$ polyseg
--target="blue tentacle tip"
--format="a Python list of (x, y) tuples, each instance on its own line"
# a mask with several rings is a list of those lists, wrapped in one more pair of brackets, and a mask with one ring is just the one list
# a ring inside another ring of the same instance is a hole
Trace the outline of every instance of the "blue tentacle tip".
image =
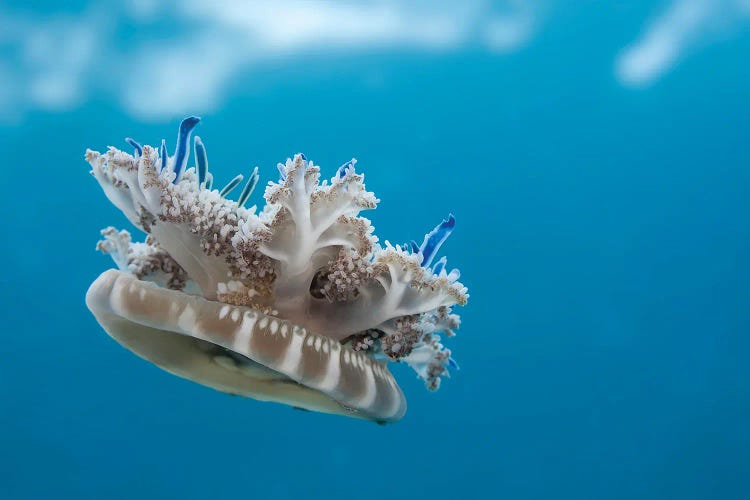
[(433, 264), (432, 268), (432, 272), (434, 275), (438, 275), (444, 270), (446, 265), (447, 265), (447, 258), (443, 255), (438, 261)]
[(208, 169), (208, 163), (206, 149), (199, 136), (195, 136), (194, 141), (194, 153), (196, 157), (196, 164), (198, 177), (200, 185), (204, 185), (207, 177)]
[(444, 220), (429, 233), (426, 234), (420, 249), (423, 256), (422, 267), (426, 267), (430, 266), (439, 249), (451, 233), (455, 226), (455, 219), (453, 215), (449, 214), (448, 219)]
[(196, 116), (190, 116), (182, 120), (178, 131), (177, 142), (174, 155), (174, 160), (175, 184), (179, 179), (181, 173), (186, 167), (189, 155), (189, 148), (188, 146), (191, 134), (196, 125), (200, 122), (200, 118)]
[(166, 141), (164, 138), (161, 143), (159, 155), (161, 160), (161, 169), (162, 171), (167, 167), (168, 163), (168, 155), (167, 150)]
[(129, 137), (125, 138), (125, 140), (130, 146), (134, 148), (135, 152), (135, 156), (138, 157), (142, 156), (143, 150), (142, 146), (138, 142), (133, 139)]
[(357, 160), (353, 159), (348, 161), (339, 167), (337, 171), (337, 176), (338, 178), (342, 178), (346, 175), (347, 171), (355, 165), (356, 161)]

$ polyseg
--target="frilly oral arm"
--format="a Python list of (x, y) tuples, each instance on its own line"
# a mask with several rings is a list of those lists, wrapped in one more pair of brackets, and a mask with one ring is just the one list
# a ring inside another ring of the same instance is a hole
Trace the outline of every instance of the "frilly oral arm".
[(458, 367), (452, 360), (451, 352), (442, 345), (438, 336), (432, 335), (426, 335), (422, 343), (413, 349), (410, 354), (404, 357), (403, 361), (409, 365), (425, 383), (428, 389), (433, 391), (439, 389), (442, 376), (449, 376), (448, 367), (451, 366)]
[(135, 161), (131, 156), (111, 148), (103, 155), (96, 151), (86, 150), (86, 159), (92, 168), (91, 173), (99, 183), (109, 201), (123, 213), (133, 225), (140, 227), (135, 201), (129, 191), (129, 187), (119, 173), (120, 168), (130, 168), (128, 163), (132, 163), (134, 168)]
[(188, 278), (187, 274), (177, 262), (150, 237), (143, 243), (132, 243), (130, 233), (124, 230), (118, 231), (112, 226), (100, 231), (104, 239), (98, 242), (97, 249), (111, 256), (120, 270), (133, 274), (142, 280), (154, 282), (162, 287), (178, 290), (189, 289), (194, 289), (194, 285)]
[(362, 256), (369, 253), (375, 240), (371, 235), (369, 222), (355, 215), (364, 208), (374, 208), (377, 202), (373, 195), (365, 190), (362, 177), (354, 172), (353, 163), (343, 176), (336, 175), (330, 184), (319, 185), (320, 169), (299, 154), (284, 164), (278, 164), (282, 179), (277, 183), (269, 183), (265, 195), (267, 205), (263, 215), (274, 236), (266, 243), (260, 246), (260, 252), (280, 262), (280, 271), (276, 287), (276, 296), (282, 303), (286, 300), (297, 300), (308, 293), (311, 281), (317, 270), (337, 258), (340, 248), (352, 248)]
[(465, 287), (458, 282), (452, 280), (446, 276), (435, 276), (428, 270), (420, 266), (420, 262), (417, 255), (407, 253), (401, 250), (390, 247), (376, 254), (374, 265), (387, 270), (378, 275), (376, 279), (385, 292), (381, 300), (373, 302), (370, 306), (375, 316), (391, 318), (414, 314), (424, 313), (442, 306), (461, 305), (465, 304), (468, 298)]
[[(344, 223), (358, 223), (355, 221), (363, 221), (370, 225), (366, 219), (355, 217), (360, 211), (368, 209), (375, 209), (379, 200), (364, 187), (364, 174), (357, 174), (355, 170), (356, 160), (352, 159), (339, 168), (336, 175), (331, 179), (331, 184), (320, 186), (315, 192), (312, 198), (311, 213), (315, 234), (319, 237), (331, 232), (338, 225)], [(362, 252), (362, 242), (358, 239), (348, 241), (352, 246)], [(365, 251), (370, 251), (369, 245), (365, 245)], [(320, 246), (326, 246), (326, 242), (321, 242)]]
[(98, 242), (96, 248), (103, 253), (110, 256), (121, 271), (130, 272), (129, 265), (129, 259), (131, 240), (131, 236), (129, 232), (125, 230), (118, 231), (116, 228), (110, 226), (100, 231), (104, 239)]
[(342, 302), (317, 302), (310, 304), (312, 314), (316, 319), (319, 331), (334, 331), (341, 332), (342, 336), (353, 334), (372, 328), (380, 328), (392, 319), (431, 312), (442, 307), (458, 304), (463, 305), (468, 298), (465, 286), (444, 274), (436, 277), (428, 270), (419, 265), (420, 260), (418, 255), (407, 253), (397, 248), (390, 247), (377, 252), (371, 266), (372, 270), (365, 279), (360, 277), (361, 284), (357, 297), (353, 300)]

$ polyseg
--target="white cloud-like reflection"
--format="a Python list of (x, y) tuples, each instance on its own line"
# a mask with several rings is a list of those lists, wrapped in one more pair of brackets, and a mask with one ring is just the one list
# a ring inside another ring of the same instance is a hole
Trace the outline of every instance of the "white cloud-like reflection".
[[(240, 75), (251, 75), (253, 67), (262, 70), (264, 64), (281, 61), (294, 63), (295, 58), (327, 58), (376, 51), (404, 50), (437, 53), (468, 49), (481, 50), (501, 56), (525, 46), (545, 23), (555, 23), (549, 6), (561, 0), (465, 0), (461, 2), (437, 0), (131, 0), (118, 7), (97, 5), (77, 14), (44, 14), (15, 11), (0, 6), (0, 121), (21, 117), (29, 110), (64, 111), (75, 107), (94, 94), (112, 98), (134, 116), (145, 119), (173, 118), (189, 111), (205, 112), (220, 106), (229, 85)], [(648, 23), (641, 37), (625, 48), (616, 60), (615, 75), (625, 86), (642, 87), (657, 80), (694, 49), (750, 18), (750, 0), (670, 0), (661, 15)], [(127, 33), (127, 47), (123, 46), (123, 33)]]
[[(355, 54), (360, 51), (408, 49), (422, 51), (445, 51), (474, 46), (494, 51), (509, 51), (521, 46), (530, 39), (534, 27), (535, 1), (507, 0), (499, 6), (485, 0), (467, 0), (461, 3), (436, 0), (331, 2), (322, 0), (131, 0), (121, 9), (92, 9), (75, 17), (58, 16), (36, 17), (0, 11), (0, 48), (10, 47), (9, 56), (0, 55), (0, 72), (12, 66), (13, 76), (0, 82), (0, 97), (6, 104), (0, 112), (9, 115), (35, 108), (54, 110), (72, 108), (89, 92), (103, 92), (113, 96), (131, 113), (142, 118), (170, 117), (183, 113), (188, 105), (193, 110), (206, 110), (221, 104), (224, 88), (239, 71), (280, 57), (326, 57), (338, 53)], [(118, 25), (143, 26), (147, 29), (131, 30), (127, 52), (118, 46), (112, 34), (117, 32)], [(169, 14), (171, 27), (167, 36), (148, 28), (151, 23)]]
[[(198, 26), (189, 40), (166, 44), (150, 44), (142, 47), (135, 58), (147, 68), (158, 88), (170, 88), (169, 92), (154, 93), (149, 82), (133, 80), (124, 92), (124, 99), (129, 108), (141, 114), (170, 114), (182, 108), (187, 103), (210, 106), (218, 101), (224, 87), (233, 75), (245, 68), (284, 56), (318, 56), (322, 54), (403, 48), (433, 51), (441, 51), (484, 42), (475, 35), (475, 27), (487, 25), (488, 5), (483, 2), (468, 2), (456, 7), (432, 1), (335, 3), (319, 1), (267, 0), (240, 2), (233, 0), (184, 0), (177, 8), (180, 17), (187, 25)], [(201, 63), (201, 77), (175, 83), (179, 75), (195, 75), (196, 61)]]
[(651, 22), (641, 37), (621, 53), (616, 62), (616, 75), (623, 84), (631, 86), (645, 86), (656, 81), (696, 48), (719, 38), (735, 29), (741, 23), (750, 19), (750, 0), (673, 0), (664, 12)]

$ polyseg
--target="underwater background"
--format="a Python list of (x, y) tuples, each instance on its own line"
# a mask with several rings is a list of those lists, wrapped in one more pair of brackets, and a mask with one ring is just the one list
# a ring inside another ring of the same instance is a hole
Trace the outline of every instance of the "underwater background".
[[(5, 0), (0, 5), (0, 125), (2, 262), (0, 316), (0, 498), (14, 498), (750, 498), (750, 3), (744, 0), (427, 2), (361, 1), (223, 1), (37, 2)], [(98, 325), (83, 303), (88, 285), (113, 262), (93, 249), (104, 226), (132, 229), (97, 187), (82, 156), (86, 148), (124, 147), (126, 135), (153, 145), (166, 138), (172, 147), (178, 121), (189, 113), (203, 116), (197, 131), (207, 145), (217, 183), (259, 165), (262, 184), (277, 178), (276, 163), (302, 151), (329, 175), (353, 155), (381, 203), (369, 216), (381, 241), (417, 240), (451, 211), (458, 225), (443, 250), (471, 293), (458, 336), (445, 342), (462, 368), (431, 394), (406, 366), (392, 366), (410, 405), (403, 421), (385, 426), (228, 396), (167, 374), (115, 344)]]

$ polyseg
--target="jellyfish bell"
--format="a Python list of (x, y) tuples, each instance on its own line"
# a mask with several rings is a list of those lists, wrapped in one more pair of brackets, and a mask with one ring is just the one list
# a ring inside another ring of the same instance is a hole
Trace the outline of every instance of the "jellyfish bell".
[(190, 135), (199, 120), (193, 116), (182, 121), (174, 154), (170, 156), (163, 141), (160, 150), (128, 140), (135, 150), (133, 156), (111, 147), (106, 154), (86, 151), (92, 172), (111, 202), (137, 227), (148, 234), (144, 243), (132, 242), (129, 232), (106, 228), (97, 248), (112, 257), (118, 268), (105, 271), (90, 286), (85, 302), (103, 329), (124, 347), (167, 371), (220, 391), (309, 410), (386, 422), (398, 421), (406, 412), (406, 399), (386, 364), (401, 361), (412, 367), (430, 390), (435, 390), (454, 363), (439, 335), (452, 336), (460, 321), (450, 307), (465, 304), (468, 297), (457, 270), (447, 271), (444, 257), (433, 264), (434, 257), (456, 222), (451, 216), (426, 235), (422, 244), (379, 245), (369, 221), (358, 213), (376, 207), (378, 200), (364, 186), (364, 176), (355, 171), (355, 160), (344, 163), (330, 181), (319, 182), (320, 169), (300, 154), (279, 165), (280, 181), (269, 182), (264, 194), (265, 205), (260, 213), (244, 207), (258, 182), (258, 168), (253, 171), (236, 202), (227, 195), (244, 180), (238, 175), (221, 190), (214, 190), (203, 141), (195, 137), (195, 167), (188, 168)]
[(228, 305), (157, 286), (116, 270), (104, 272), (91, 286), (86, 298), (87, 304), (102, 327), (123, 346), (171, 373), (228, 393), (282, 403), (311, 410), (355, 416), (381, 421), (393, 421), (402, 417), (406, 408), (405, 398), (390, 373), (384, 365), (323, 335), (318, 335), (291, 323), (247, 307)]

